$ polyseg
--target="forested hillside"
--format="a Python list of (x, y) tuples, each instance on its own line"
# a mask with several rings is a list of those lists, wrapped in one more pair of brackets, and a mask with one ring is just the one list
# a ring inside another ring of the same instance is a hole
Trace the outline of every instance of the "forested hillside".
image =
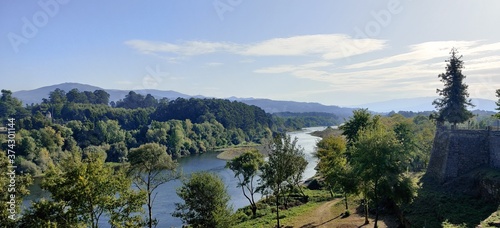
[[(175, 157), (205, 152), (216, 148), (245, 143), (260, 143), (262, 139), (270, 138), (274, 128), (271, 116), (258, 107), (219, 99), (178, 99), (170, 101), (166, 99), (157, 100), (150, 95), (144, 96), (131, 91), (123, 100), (109, 104), (109, 94), (103, 90), (89, 91), (80, 91), (74, 89), (67, 92), (57, 89), (50, 93), (49, 99), (44, 99), (42, 103), (23, 107), (20, 101), (13, 97), (11, 91), (3, 90), (0, 102), (0, 118), (3, 124), (9, 118), (15, 118), (18, 144), (17, 150), (19, 170), (36, 175), (44, 172), (50, 164), (57, 163), (68, 151), (89, 150), (105, 151), (107, 162), (120, 162), (125, 160), (129, 149), (148, 143), (159, 143), (166, 146), (168, 153)], [(5, 150), (7, 145), (4, 138), (1, 146)]]

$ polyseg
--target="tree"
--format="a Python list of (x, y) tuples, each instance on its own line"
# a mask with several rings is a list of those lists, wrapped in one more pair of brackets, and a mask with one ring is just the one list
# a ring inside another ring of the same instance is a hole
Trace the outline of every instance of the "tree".
[[(0, 171), (3, 175), (0, 175), (0, 189), (3, 189), (0, 192), (0, 200), (3, 204), (0, 204), (0, 224), (2, 224), (2, 227), (16, 227), (15, 224), (18, 218), (23, 200), (22, 197), (29, 195), (28, 186), (32, 184), (32, 179), (30, 175), (22, 175), (19, 173), (15, 173), (14, 169), (9, 166), (13, 166), (12, 165), (9, 159), (14, 157), (8, 157), (4, 151), (0, 150)], [(13, 171), (15, 175), (11, 175)], [(12, 180), (16, 180), (13, 184)]]
[[(144, 192), (131, 190), (131, 180), (127, 177), (122, 169), (116, 171), (111, 167), (104, 164), (104, 159), (103, 153), (95, 152), (88, 152), (83, 159), (82, 153), (72, 152), (61, 162), (59, 168), (51, 165), (42, 182), (41, 187), (51, 193), (51, 200), (48, 204), (40, 201), (39, 208), (35, 206), (27, 216), (32, 219), (27, 221), (35, 221), (38, 224), (53, 222), (51, 219), (58, 218), (55, 222), (56, 226), (62, 225), (66, 222), (63, 218), (70, 218), (78, 224), (83, 224), (87, 227), (96, 228), (102, 215), (107, 213), (110, 217), (109, 223), (116, 227), (138, 227), (143, 225), (140, 213), (143, 211), (142, 206), (146, 196)], [(48, 207), (57, 209), (57, 210), (42, 212)], [(33, 220), (34, 216), (39, 216), (44, 215), (46, 217), (37, 217)], [(38, 226), (26, 226), (29, 227), (40, 227)], [(69, 226), (73, 227), (74, 223)]]
[(192, 174), (188, 180), (184, 180), (182, 186), (177, 191), (177, 195), (184, 200), (184, 203), (175, 203), (176, 210), (172, 215), (180, 218), (186, 223), (195, 228), (214, 227), (229, 228), (233, 223), (233, 219), (231, 213), (231, 208), (227, 206), (230, 199), (224, 184), (220, 177), (215, 174), (206, 172), (197, 172)]
[[(256, 217), (257, 208), (256, 203), (254, 199), (254, 195), (257, 191), (257, 189), (254, 185), (254, 178), (257, 176), (258, 172), (264, 163), (264, 159), (262, 154), (257, 150), (251, 150), (253, 151), (248, 151), (237, 157), (227, 162), (226, 167), (232, 170), (235, 174), (238, 179), (238, 187), (241, 187), (243, 194), (247, 199), (250, 203), (253, 216)], [(248, 191), (248, 196), (246, 191)]]
[(367, 109), (361, 109), (357, 110), (353, 110), (353, 116), (347, 121), (342, 125), (338, 128), (343, 131), (342, 134), (346, 137), (349, 148), (351, 146), (357, 141), (358, 137), (358, 132), (372, 125), (376, 124), (377, 121), (378, 123), (378, 117), (372, 118), (371, 114), (369, 113)]
[(277, 226), (280, 227), (279, 209), (280, 195), (284, 193), (286, 185), (290, 183), (292, 176), (299, 175), (297, 172), (304, 172), (294, 165), (295, 164), (294, 160), (303, 158), (302, 148), (297, 145), (297, 137), (293, 141), (289, 135), (282, 134), (278, 134), (271, 142), (266, 145), (269, 152), (268, 162), (262, 167), (262, 170), (259, 190), (263, 191), (266, 189), (270, 189), (275, 197)]
[(324, 138), (317, 143), (317, 151), (316, 155), (319, 159), (318, 166), (318, 172), (324, 177), (326, 182), (330, 189), (331, 194), (334, 188), (340, 188), (344, 196), (346, 212), (348, 211), (348, 194), (357, 192), (358, 181), (353, 174), (351, 166), (347, 159), (347, 152), (346, 141), (343, 137), (337, 136), (329, 136)]
[(496, 92), (496, 97), (498, 98), (498, 102), (497, 100), (496, 105), (499, 106), (495, 109), (499, 111), (496, 115), (496, 117), (500, 119), (500, 89), (497, 89)]
[[(376, 210), (376, 214), (374, 227), (377, 227), (379, 213), (378, 212), (379, 204), (382, 197), (396, 201), (409, 201), (414, 195), (414, 186), (404, 185), (413, 183), (403, 176), (405, 164), (408, 160), (400, 142), (395, 136), (394, 131), (387, 131), (382, 125), (377, 127), (360, 132), (358, 141), (355, 143), (352, 155), (352, 162), (354, 171), (361, 181), (363, 194), (365, 199), (370, 198), (374, 202)], [(365, 200), (365, 223), (368, 223), (367, 213), (368, 209), (368, 201)], [(405, 192), (409, 195), (399, 194), (404, 192), (400, 189), (411, 189)]]
[(152, 218), (152, 208), (157, 192), (153, 197), (153, 192), (161, 185), (169, 181), (179, 178), (180, 174), (176, 169), (178, 164), (172, 160), (171, 156), (166, 153), (166, 147), (156, 143), (148, 143), (140, 146), (140, 147), (131, 149), (128, 158), (130, 165), (128, 173), (132, 178), (134, 183), (138, 189), (145, 191), (147, 194), (148, 218), (147, 223), (149, 228), (153, 227), (153, 224), (157, 224), (157, 220)]
[(474, 107), (469, 98), (468, 100), (469, 94), (467, 91), (468, 86), (463, 81), (466, 77), (462, 72), (463, 65), (462, 56), (457, 56), (458, 51), (454, 48), (451, 51), (451, 56), (446, 67), (446, 72), (439, 75), (440, 81), (444, 83), (444, 88), (436, 91), (442, 97), (435, 100), (433, 103), (438, 110), (437, 120), (441, 122), (446, 121), (451, 122), (455, 128), (457, 123), (462, 123), (469, 119), (473, 116), (472, 112), (467, 110), (467, 106)]

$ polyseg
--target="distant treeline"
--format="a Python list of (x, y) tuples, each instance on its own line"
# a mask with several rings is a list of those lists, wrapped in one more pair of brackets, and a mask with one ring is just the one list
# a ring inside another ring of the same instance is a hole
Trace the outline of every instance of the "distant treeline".
[(334, 126), (338, 125), (343, 122), (338, 116), (332, 113), (312, 112), (299, 113), (285, 112), (278, 113), (273, 113), (273, 120), (277, 126), (281, 127), (283, 131), (295, 130), (307, 127), (322, 126)]
[[(320, 113), (280, 113), (273, 115), (264, 112), (261, 108), (239, 102), (220, 99), (187, 99), (179, 98), (174, 100), (156, 99), (149, 94), (144, 96), (131, 91), (125, 98), (115, 103), (109, 103), (109, 94), (102, 90), (80, 92), (76, 88), (68, 92), (58, 89), (49, 93), (49, 98), (40, 103), (25, 106), (7, 90), (2, 90), (0, 101), (0, 125), (5, 125), (7, 118), (15, 118), (17, 132), (16, 137), (18, 144), (16, 151), (20, 171), (36, 174), (43, 173), (51, 163), (56, 163), (70, 151), (103, 150), (107, 153), (106, 162), (125, 162), (129, 148), (135, 148), (146, 143), (157, 143), (166, 146), (168, 154), (176, 157), (206, 152), (217, 148), (248, 143), (259, 143), (271, 138), (274, 132), (281, 132), (314, 126), (337, 125), (340, 119), (334, 114)], [(7, 145), (5, 136), (0, 136), (1, 148), (5, 150)]]

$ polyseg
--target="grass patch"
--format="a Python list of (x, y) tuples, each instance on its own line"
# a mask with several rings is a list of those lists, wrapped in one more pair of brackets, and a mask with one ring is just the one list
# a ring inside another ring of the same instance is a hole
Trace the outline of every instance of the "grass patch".
[(248, 151), (250, 151), (256, 149), (260, 151), (262, 153), (264, 150), (261, 148), (262, 146), (258, 144), (244, 144), (231, 147), (223, 148), (216, 151), (220, 152), (217, 156), (218, 159), (226, 160), (230, 160)]
[[(314, 190), (304, 189), (304, 193), (309, 197), (309, 201), (305, 203), (300, 202), (299, 197), (295, 198), (290, 198), (288, 204), (288, 209), (284, 209), (283, 206), (280, 206), (280, 224), (285, 224), (289, 223), (298, 216), (309, 212), (315, 209), (326, 201), (331, 200), (331, 196), (329, 192), (325, 190)], [(260, 200), (257, 204), (258, 209), (256, 218), (252, 218), (250, 208), (246, 207), (238, 210), (237, 215), (239, 223), (233, 227), (239, 228), (262, 227), (274, 227), (276, 224), (276, 211), (273, 196), (266, 199)]]

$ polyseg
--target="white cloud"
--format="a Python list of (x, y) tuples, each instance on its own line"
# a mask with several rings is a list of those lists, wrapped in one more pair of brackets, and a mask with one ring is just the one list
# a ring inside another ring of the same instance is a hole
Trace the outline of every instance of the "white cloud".
[(150, 54), (171, 53), (183, 56), (190, 56), (206, 54), (218, 52), (226, 52), (246, 56), (317, 56), (328, 60), (333, 59), (346, 58), (352, 56), (371, 52), (383, 49), (387, 41), (374, 39), (355, 39), (349, 36), (341, 34), (322, 34), (318, 35), (310, 35), (296, 36), (284, 38), (275, 38), (252, 44), (241, 44), (221, 42), (188, 41), (177, 44), (165, 42), (158, 42), (143, 40), (129, 40), (124, 43), (144, 54)]
[(222, 51), (234, 51), (231, 49), (237, 48), (237, 45), (229, 43), (213, 42), (192, 41), (184, 42), (181, 44), (174, 44), (166, 42), (157, 42), (141, 40), (130, 40), (125, 42), (125, 44), (137, 50), (142, 53), (147, 54), (171, 53), (176, 54), (183, 56), (190, 56), (199, 55), (217, 52)]
[(206, 63), (205, 65), (211, 67), (216, 67), (224, 65), (223, 63), (219, 62), (208, 62), (210, 63)]
[(410, 51), (406, 53), (391, 56), (378, 59), (345, 66), (345, 69), (356, 69), (369, 67), (373, 67), (396, 63), (402, 62), (411, 63), (419, 63), (427, 60), (431, 60), (436, 58), (440, 58), (444, 60), (448, 55), (449, 51), (454, 47), (461, 51), (469, 48), (477, 43), (477, 41), (435, 41), (431, 42), (426, 42), (410, 46)]
[(243, 55), (262, 56), (294, 56), (317, 55), (321, 56), (324, 59), (339, 59), (383, 49), (385, 46), (386, 41), (374, 39), (354, 39), (349, 36), (341, 34), (326, 34), (324, 35), (311, 35), (297, 36), (286, 38), (277, 38), (264, 41), (251, 45), (249, 45), (243, 50), (239, 53)]
[(320, 61), (322, 62), (313, 62), (300, 65), (280, 65), (271, 67), (261, 68), (253, 71), (256, 73), (260, 73), (275, 74), (293, 72), (299, 70), (304, 70), (316, 68), (324, 67), (332, 65), (332, 63), (328, 62)]

